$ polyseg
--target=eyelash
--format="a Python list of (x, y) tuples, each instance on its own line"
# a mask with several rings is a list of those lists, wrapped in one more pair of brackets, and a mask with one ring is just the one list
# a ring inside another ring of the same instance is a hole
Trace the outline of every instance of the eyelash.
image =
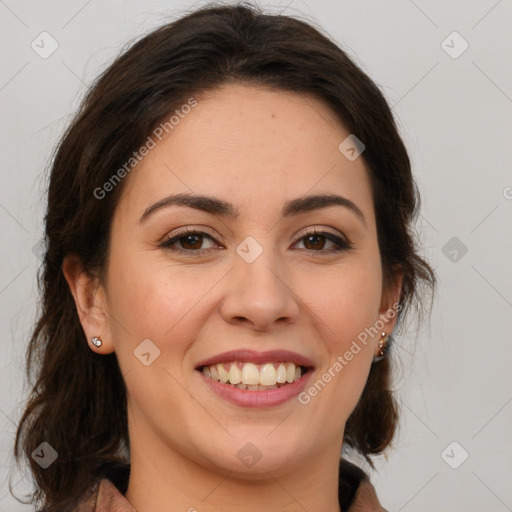
[[(207, 249), (189, 250), (172, 248), (171, 246), (179, 240), (191, 235), (199, 235), (208, 238), (216, 243), (215, 239), (206, 233), (195, 229), (188, 228), (178, 233), (174, 236), (166, 240), (159, 245), (161, 247), (171, 251), (194, 256), (199, 256), (206, 253), (212, 249)], [(312, 236), (321, 236), (326, 238), (337, 245), (337, 248), (329, 250), (321, 250), (317, 251), (313, 250), (308, 250), (314, 253), (317, 252), (321, 255), (328, 253), (336, 253), (351, 250), (352, 248), (351, 244), (347, 241), (329, 232), (323, 231), (318, 231), (314, 230), (303, 235), (296, 243), (301, 241), (306, 238)]]

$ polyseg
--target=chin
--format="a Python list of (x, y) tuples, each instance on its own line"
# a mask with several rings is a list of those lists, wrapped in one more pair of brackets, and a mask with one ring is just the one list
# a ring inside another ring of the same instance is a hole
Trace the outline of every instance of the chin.
[[(303, 451), (305, 446), (299, 439), (295, 442), (288, 436), (269, 434), (273, 429), (263, 428), (258, 432), (254, 431), (250, 434), (226, 439), (222, 446), (222, 453), (217, 452), (208, 458), (213, 470), (229, 473), (230, 478), (251, 479), (269, 478), (269, 473), (274, 476), (287, 474), (303, 464), (303, 460), (306, 455)], [(211, 438), (208, 442), (208, 448), (211, 449), (212, 443)]]

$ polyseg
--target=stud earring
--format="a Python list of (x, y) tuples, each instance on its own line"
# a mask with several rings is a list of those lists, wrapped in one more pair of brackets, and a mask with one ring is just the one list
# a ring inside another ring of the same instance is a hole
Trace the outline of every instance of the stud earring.
[(378, 343), (379, 351), (376, 357), (374, 357), (373, 362), (377, 362), (381, 360), (385, 357), (388, 347), (389, 349), (388, 343), (389, 337), (385, 332), (381, 332), (381, 338)]
[(92, 344), (97, 347), (100, 347), (102, 344), (102, 340), (100, 338), (96, 337), (92, 337), (91, 340)]

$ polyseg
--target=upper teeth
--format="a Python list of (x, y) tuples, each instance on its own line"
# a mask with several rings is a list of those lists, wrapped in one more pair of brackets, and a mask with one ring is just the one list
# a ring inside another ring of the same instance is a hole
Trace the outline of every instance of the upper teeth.
[(301, 377), (301, 367), (291, 362), (281, 363), (266, 363), (261, 365), (257, 365), (249, 362), (245, 363), (235, 362), (230, 363), (221, 363), (203, 367), (202, 371), (206, 376), (218, 381), (234, 384), (257, 385), (273, 386), (277, 383), (291, 383), (297, 380)]

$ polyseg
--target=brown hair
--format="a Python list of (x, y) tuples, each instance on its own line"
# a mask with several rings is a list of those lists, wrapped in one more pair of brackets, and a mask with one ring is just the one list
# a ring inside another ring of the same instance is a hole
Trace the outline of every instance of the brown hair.
[[(309, 23), (287, 16), (263, 14), (259, 7), (241, 4), (228, 6), (209, 4), (155, 30), (132, 45), (101, 74), (86, 95), (77, 114), (55, 150), (51, 171), (45, 226), (46, 253), (38, 279), (42, 308), (27, 349), (27, 374), (33, 388), (17, 430), (14, 453), (18, 463), (22, 455), (28, 460), (37, 487), (31, 498), (46, 512), (65, 511), (73, 507), (98, 477), (109, 476), (122, 490), (130, 467), (122, 449), (129, 446), (125, 387), (115, 354), (98, 355), (88, 347), (71, 293), (62, 271), (63, 258), (70, 253), (78, 255), (88, 273), (101, 276), (107, 262), (111, 221), (126, 177), (100, 200), (96, 193), (145, 141), (156, 127), (191, 96), (235, 81), (312, 95), (327, 103), (349, 132), (355, 134), (367, 147), (362, 155), (370, 172), (385, 285), (394, 282), (397, 266), (403, 271), (399, 322), (411, 303), (417, 300), (420, 283), (435, 285), (435, 273), (417, 253), (411, 230), (418, 207), (418, 194), (411, 172), (410, 161), (385, 98), (369, 77), (330, 39)], [(371, 463), (368, 455), (381, 453), (391, 442), (397, 424), (398, 409), (390, 389), (390, 364), (387, 357), (372, 366), (365, 389), (346, 425), (344, 446), (358, 451)], [(58, 452), (58, 458), (45, 470), (30, 455), (44, 440)]]

